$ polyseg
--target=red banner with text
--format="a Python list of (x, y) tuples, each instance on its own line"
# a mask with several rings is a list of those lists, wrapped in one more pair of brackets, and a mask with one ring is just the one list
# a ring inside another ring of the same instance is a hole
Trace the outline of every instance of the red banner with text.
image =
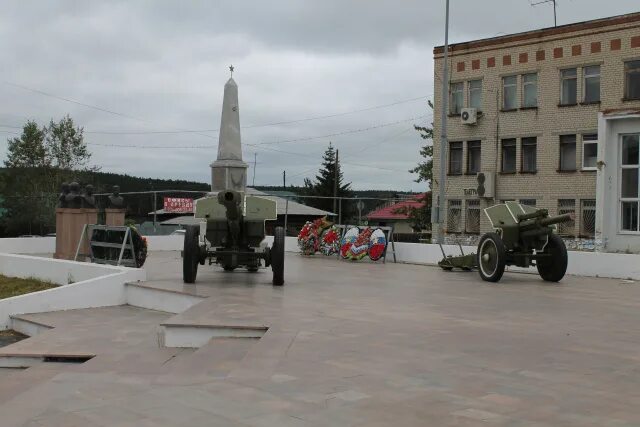
[(193, 213), (193, 199), (189, 198), (184, 198), (164, 197), (164, 211), (168, 213)]

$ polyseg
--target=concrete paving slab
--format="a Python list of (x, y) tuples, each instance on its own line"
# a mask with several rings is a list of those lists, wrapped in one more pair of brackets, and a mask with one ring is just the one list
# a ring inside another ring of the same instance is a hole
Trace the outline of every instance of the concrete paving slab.
[[(28, 315), (56, 328), (4, 349), (16, 352), (54, 351), (89, 352), (97, 356), (81, 365), (45, 364), (6, 376), (0, 384), (0, 411), (3, 427), (37, 425), (183, 426), (198, 425), (268, 426), (425, 426), (640, 426), (640, 328), (640, 285), (624, 281), (567, 277), (559, 284), (547, 284), (534, 275), (507, 273), (499, 284), (483, 283), (476, 273), (448, 273), (432, 267), (394, 264), (359, 264), (318, 257), (310, 259), (287, 253), (286, 286), (274, 289), (269, 271), (224, 273), (218, 267), (200, 267), (196, 285), (183, 285), (179, 253), (152, 253), (147, 263), (149, 286), (208, 297), (179, 316), (126, 306)], [(269, 328), (261, 339), (214, 339), (200, 349), (166, 349), (158, 345), (158, 324), (169, 321), (233, 325), (260, 324)]]

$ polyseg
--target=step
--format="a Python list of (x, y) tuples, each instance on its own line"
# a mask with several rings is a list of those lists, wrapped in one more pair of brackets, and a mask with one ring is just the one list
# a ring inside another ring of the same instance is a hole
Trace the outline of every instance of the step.
[(200, 348), (208, 343), (213, 339), (220, 338), (259, 339), (266, 333), (269, 327), (261, 326), (240, 326), (218, 325), (188, 324), (182, 323), (162, 323), (159, 338), (160, 344), (170, 348)]
[(154, 287), (144, 283), (126, 283), (125, 288), (127, 304), (133, 306), (141, 308), (172, 313), (180, 313), (203, 301), (206, 297), (165, 289)]
[(53, 327), (27, 318), (20, 315), (10, 315), (11, 327), (12, 329), (20, 333), (31, 337), (47, 331), (53, 329)]
[(69, 363), (80, 364), (92, 359), (96, 355), (88, 354), (26, 354), (18, 353), (14, 354), (8, 353), (0, 354), (0, 368), (21, 368), (25, 369), (42, 363)]

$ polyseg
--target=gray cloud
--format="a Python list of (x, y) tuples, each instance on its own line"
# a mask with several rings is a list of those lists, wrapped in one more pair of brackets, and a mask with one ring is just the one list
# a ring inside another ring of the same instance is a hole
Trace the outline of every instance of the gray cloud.
[[(230, 62), (236, 66), (235, 76), (240, 88), (241, 125), (277, 122), (353, 110), (433, 94), (432, 47), (442, 43), (444, 1), (304, 1), (300, 0), (188, 2), (168, 1), (75, 1), (41, 2), (36, 0), (7, 3), (0, 19), (0, 49), (3, 53), (2, 79), (128, 115), (136, 120), (111, 115), (0, 83), (0, 125), (22, 125), (29, 117), (43, 124), (68, 113), (88, 131), (214, 129), (219, 126), (222, 93)], [(419, 138), (409, 122), (364, 132), (306, 142), (270, 145), (274, 149), (298, 154), (294, 155), (245, 145), (247, 161), (258, 151), (257, 184), (280, 184), (283, 169), (297, 185), (306, 176), (314, 176), (329, 140), (340, 150), (345, 163), (345, 176), (357, 188), (423, 189), (407, 171), (418, 161)], [(144, 176), (209, 180), (209, 164), (216, 152), (217, 132), (208, 132), (209, 137), (196, 134), (107, 135), (86, 133), (97, 164), (105, 170)], [(451, 40), (455, 42), (548, 26), (552, 23), (552, 10), (548, 6), (530, 7), (527, 0), (453, 1), (452, 5)], [(327, 119), (243, 130), (243, 140), (248, 144), (336, 133), (429, 114), (425, 103), (413, 101), (386, 108)], [(593, 0), (562, 0), (559, 9), (559, 22), (564, 23), (635, 11), (635, 1), (619, 0), (612, 5)], [(94, 144), (185, 147), (210, 144), (210, 149), (178, 149), (112, 148)], [(6, 146), (0, 146), (0, 157), (4, 158)], [(353, 163), (372, 165), (368, 169)]]

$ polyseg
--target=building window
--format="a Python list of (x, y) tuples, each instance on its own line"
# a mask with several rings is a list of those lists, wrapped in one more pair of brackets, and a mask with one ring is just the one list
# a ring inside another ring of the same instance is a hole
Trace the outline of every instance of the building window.
[(596, 201), (592, 199), (588, 200), (581, 200), (581, 230), (580, 234), (585, 237), (593, 237), (595, 234), (595, 227), (596, 205)]
[(600, 102), (600, 65), (595, 66), (588, 66), (583, 68), (584, 82), (583, 88), (584, 92), (584, 103), (596, 102)]
[(448, 200), (447, 225), (447, 232), (461, 232), (462, 214), (462, 201), (458, 199), (458, 200)]
[(469, 108), (475, 108), (480, 111), (482, 107), (482, 80), (473, 80), (468, 82), (469, 100)]
[[(569, 214), (575, 215), (575, 199), (558, 199), (558, 215)], [(571, 220), (573, 221), (564, 222), (557, 225), (558, 234), (570, 236), (575, 236), (575, 221)]]
[(522, 205), (533, 207), (536, 207), (536, 199), (520, 199), (519, 202)]
[(516, 172), (516, 139), (502, 139), (502, 172), (506, 172), (510, 173), (512, 172)]
[(583, 145), (582, 143), (582, 170), (596, 170), (597, 163), (598, 141), (598, 134), (586, 134), (582, 136)]
[(463, 150), (463, 142), (449, 142), (449, 175), (462, 175)]
[(569, 69), (561, 70), (561, 92), (560, 105), (573, 105), (577, 103), (577, 69), (575, 68)]
[(640, 59), (635, 61), (630, 61), (625, 63), (625, 99), (640, 99)]
[(467, 200), (466, 222), (465, 232), (470, 233), (476, 234), (480, 232), (480, 200)]
[(560, 171), (576, 171), (576, 135), (560, 135)]
[(537, 168), (537, 139), (538, 138), (534, 137), (521, 138), (521, 153), (522, 157), (521, 172), (536, 172)]
[(503, 78), (503, 109), (508, 110), (517, 109), (517, 76), (508, 76)]
[(523, 96), (523, 107), (537, 107), (537, 93), (538, 79), (536, 73), (532, 73), (530, 74), (526, 74), (522, 76)]
[(467, 141), (467, 173), (471, 174), (475, 174), (481, 171), (481, 141)]
[(639, 183), (640, 178), (639, 173), (640, 161), (639, 157), (640, 147), (640, 134), (634, 135), (625, 135), (622, 137), (621, 154), (620, 199), (621, 203), (621, 230), (636, 232), (640, 231), (639, 226), (639, 206), (640, 202)]
[(450, 98), (451, 96), (450, 105), (450, 114), (460, 114), (463, 107), (463, 94), (464, 82), (459, 82), (457, 83), (450, 83)]

